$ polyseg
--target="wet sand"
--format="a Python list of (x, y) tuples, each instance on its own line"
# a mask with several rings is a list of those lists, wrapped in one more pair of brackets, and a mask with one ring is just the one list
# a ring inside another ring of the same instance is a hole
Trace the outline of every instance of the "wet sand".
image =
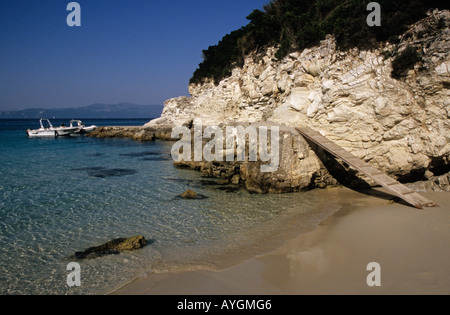
[[(138, 279), (112, 294), (163, 295), (288, 295), (311, 294), (450, 294), (450, 193), (422, 193), (426, 197), (435, 201), (440, 207), (420, 210), (398, 203), (394, 203), (378, 196), (364, 194), (340, 187), (338, 193), (340, 197), (342, 208), (319, 225), (315, 230), (285, 241), (283, 245), (275, 250), (258, 256), (227, 269), (219, 271), (211, 271), (205, 270), (175, 273), (152, 274), (145, 278)], [(380, 275), (381, 287), (369, 287), (366, 280), (373, 270), (366, 270), (370, 262), (377, 262), (381, 268)]]

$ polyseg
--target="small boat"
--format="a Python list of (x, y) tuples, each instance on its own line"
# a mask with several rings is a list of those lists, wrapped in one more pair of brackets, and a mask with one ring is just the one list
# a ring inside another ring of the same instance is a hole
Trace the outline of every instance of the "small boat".
[[(40, 137), (50, 137), (69, 136), (76, 133), (80, 128), (81, 127), (66, 127), (63, 125), (59, 127), (54, 127), (48, 119), (40, 119), (40, 127), (41, 128), (32, 130), (28, 129), (26, 131), (28, 136), (33, 138)], [(44, 121), (46, 121), (48, 126), (44, 126)]]
[(80, 129), (75, 133), (78, 134), (86, 134), (91, 132), (98, 128), (98, 127), (94, 125), (87, 127), (82, 121), (78, 120), (74, 120), (70, 121), (70, 127), (75, 127), (74, 124), (76, 124), (76, 126)]

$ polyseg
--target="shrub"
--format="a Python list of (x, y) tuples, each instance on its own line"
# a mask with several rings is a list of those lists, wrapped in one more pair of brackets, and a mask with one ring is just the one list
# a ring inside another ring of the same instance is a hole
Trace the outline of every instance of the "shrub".
[(391, 77), (396, 79), (400, 79), (406, 76), (408, 71), (413, 69), (416, 64), (421, 61), (421, 58), (415, 47), (409, 46), (402, 53), (395, 57), (392, 63), (393, 71), (392, 69)]
[[(212, 46), (203, 52), (204, 59), (189, 82), (194, 83), (201, 83), (207, 78), (213, 78), (216, 83), (225, 77), (230, 75), (233, 67), (243, 65), (244, 56), (252, 52), (259, 52), (270, 46), (279, 46), (276, 55), (277, 59), (281, 59), (291, 52), (315, 45), (328, 34), (335, 35), (339, 49), (346, 49), (354, 47), (365, 48), (371, 48), (381, 41), (398, 40), (398, 36), (406, 30), (407, 26), (426, 16), (426, 12), (431, 8), (450, 9), (450, 3), (439, 0), (405, 0), (401, 1), (391, 0), (378, 0), (382, 9), (382, 27), (368, 27), (366, 21), (368, 12), (366, 8), (369, 1), (365, 0), (274, 0), (265, 6), (263, 11), (255, 10), (247, 17), (249, 21), (248, 25), (225, 36), (216, 46)], [(402, 75), (403, 71), (415, 60), (414, 55), (404, 56), (410, 61), (398, 61), (398, 68), (393, 75)]]

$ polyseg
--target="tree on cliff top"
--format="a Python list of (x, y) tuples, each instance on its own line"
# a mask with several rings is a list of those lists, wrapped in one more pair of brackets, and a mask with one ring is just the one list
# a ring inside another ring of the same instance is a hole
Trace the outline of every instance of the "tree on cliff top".
[(279, 60), (294, 51), (299, 51), (305, 48), (315, 45), (328, 34), (335, 35), (339, 48), (344, 50), (352, 47), (367, 48), (375, 47), (379, 42), (389, 40), (393, 41), (406, 30), (408, 26), (425, 17), (428, 10), (436, 8), (443, 9), (449, 9), (449, 3), (441, 0), (377, 0), (382, 9), (382, 27), (369, 27), (366, 22), (368, 13), (367, 8), (368, 0), (273, 0), (261, 10), (255, 10), (247, 17), (249, 21), (248, 25), (225, 36), (218, 44), (203, 51), (203, 61), (194, 73), (189, 83), (203, 83), (205, 79), (213, 79), (216, 84), (221, 80), (231, 75), (232, 68), (243, 66), (245, 56), (253, 52), (259, 53), (271, 45), (279, 47), (276, 56)]

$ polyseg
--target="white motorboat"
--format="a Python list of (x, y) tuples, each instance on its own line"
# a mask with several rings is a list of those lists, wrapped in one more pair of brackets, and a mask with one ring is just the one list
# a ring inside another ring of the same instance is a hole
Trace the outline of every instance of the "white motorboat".
[(74, 124), (76, 124), (76, 126), (80, 129), (75, 133), (78, 134), (86, 134), (91, 132), (98, 128), (98, 127), (94, 125), (87, 127), (89, 126), (85, 126), (85, 125), (82, 121), (78, 120), (73, 120), (71, 121), (70, 122), (70, 127), (75, 127)]
[[(69, 136), (76, 133), (80, 128), (81, 127), (77, 127), (69, 126), (71, 127), (66, 127), (63, 125), (59, 127), (54, 127), (48, 119), (40, 119), (40, 127), (41, 128), (32, 130), (28, 129), (26, 131), (28, 136), (33, 138), (38, 137), (50, 137)], [(46, 121), (48, 126), (44, 126), (44, 121)]]

